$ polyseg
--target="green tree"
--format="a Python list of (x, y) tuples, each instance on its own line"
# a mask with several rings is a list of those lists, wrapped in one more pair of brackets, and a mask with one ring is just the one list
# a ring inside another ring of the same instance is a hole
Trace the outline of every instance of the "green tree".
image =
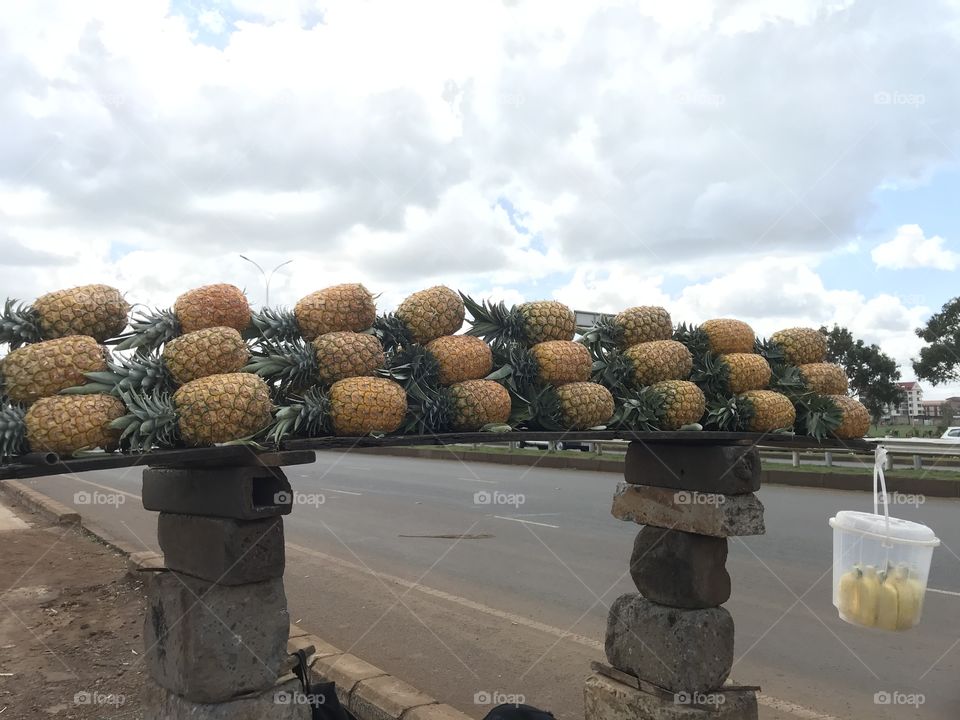
[(851, 391), (868, 410), (875, 423), (882, 417), (887, 406), (899, 404), (905, 395), (897, 383), (901, 376), (895, 360), (881, 351), (876, 344), (867, 345), (861, 339), (856, 339), (848, 329), (834, 325), (832, 329), (820, 328), (827, 337), (828, 346), (827, 357), (828, 361), (842, 366), (848, 376)]
[(918, 378), (928, 380), (934, 385), (960, 379), (960, 296), (944, 304), (941, 310), (929, 319), (925, 327), (916, 329), (916, 335), (930, 345), (921, 349), (919, 359), (913, 361), (913, 368)]

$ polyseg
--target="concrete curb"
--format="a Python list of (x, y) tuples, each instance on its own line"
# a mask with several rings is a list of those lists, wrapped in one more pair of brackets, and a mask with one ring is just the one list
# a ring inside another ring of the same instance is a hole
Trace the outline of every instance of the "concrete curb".
[[(293, 653), (300, 649), (314, 648), (309, 660), (315, 681), (336, 681), (340, 701), (360, 720), (472, 720), (470, 717), (418, 690), (412, 686), (355, 656), (341, 650), (291, 623), (287, 651)], [(156, 571), (164, 569), (164, 557), (159, 553), (140, 550), (131, 544), (113, 537), (109, 532), (97, 524), (83, 521), (79, 513), (17, 481), (5, 480), (0, 486), (11, 500), (59, 525), (75, 525), (93, 539), (128, 557), (128, 574), (135, 576), (139, 573)]]
[[(389, 448), (355, 448), (350, 452), (430, 459), (468, 461), (548, 468), (624, 473), (624, 460), (603, 460), (592, 456), (583, 458), (530, 453), (529, 457), (519, 453), (513, 454), (487, 453), (480, 451), (458, 451), (448, 447), (434, 449), (430, 448), (393, 447)], [(872, 492), (872, 480), (869, 474), (805, 472), (764, 468), (762, 472), (762, 484), (779, 485)], [(904, 477), (890, 472), (885, 475), (889, 491), (931, 497), (960, 498), (960, 474), (957, 481), (932, 478)]]

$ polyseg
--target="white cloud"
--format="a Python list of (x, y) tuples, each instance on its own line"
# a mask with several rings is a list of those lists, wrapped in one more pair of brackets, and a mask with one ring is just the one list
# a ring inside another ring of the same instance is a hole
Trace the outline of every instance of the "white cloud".
[(960, 264), (960, 254), (945, 247), (945, 240), (937, 235), (926, 237), (920, 225), (908, 224), (899, 227), (894, 238), (873, 248), (871, 255), (874, 262), (878, 268), (898, 269), (917, 268), (929, 268), (941, 270), (955, 270)]

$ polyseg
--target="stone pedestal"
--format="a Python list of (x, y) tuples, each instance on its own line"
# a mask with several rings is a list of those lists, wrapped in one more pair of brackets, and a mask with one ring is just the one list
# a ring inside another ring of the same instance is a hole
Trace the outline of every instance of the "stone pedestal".
[[(252, 454), (250, 464), (240, 467), (198, 467), (150, 468), (144, 472), (144, 506), (159, 511), (158, 539), (164, 554), (164, 571), (153, 573), (147, 584), (148, 604), (144, 627), (148, 681), (144, 717), (159, 720), (208, 720), (274, 717), (291, 720), (311, 717), (296, 679), (290, 677), (291, 662), (286, 650), (290, 623), (282, 578), (285, 560), (282, 515), (291, 512), (290, 487), (280, 467), (263, 467)], [(270, 455), (277, 464), (283, 464), (283, 453)]]
[(587, 679), (585, 694), (586, 720), (754, 720), (758, 717), (755, 688), (732, 688), (726, 684), (734, 657), (734, 623), (722, 605), (730, 598), (730, 578), (725, 566), (729, 536), (764, 534), (763, 507), (753, 492), (759, 488), (760, 461), (756, 449), (733, 446), (630, 444), (626, 458), (625, 479), (616, 489), (611, 512), (616, 518), (646, 526), (637, 534), (630, 563), (630, 573), (639, 592), (621, 596), (610, 607), (605, 646), (609, 666)]

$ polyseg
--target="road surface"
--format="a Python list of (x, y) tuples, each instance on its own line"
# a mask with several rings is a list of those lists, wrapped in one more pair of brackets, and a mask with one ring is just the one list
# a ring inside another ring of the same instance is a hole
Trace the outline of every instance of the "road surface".
[[(620, 594), (635, 591), (626, 571), (636, 526), (612, 519), (609, 510), (616, 474), (326, 452), (314, 464), (286, 469), (299, 501), (286, 523), (287, 567), (285, 582), (293, 621), (479, 719), (490, 709), (474, 701), (496, 693), (524, 696), (526, 702), (551, 709), (562, 720), (582, 717), (582, 684), (592, 660), (601, 660), (607, 606)], [(826, 520), (838, 510), (868, 510), (869, 494), (769, 486), (759, 492), (766, 507), (767, 536), (731, 540), (728, 565), (735, 589), (727, 606), (737, 623), (736, 660), (732, 676), (739, 683), (763, 686), (761, 717), (765, 720), (904, 720), (908, 718), (956, 720), (960, 703), (960, 557), (959, 501), (930, 498), (921, 506), (897, 506), (896, 515), (930, 524), (944, 543), (935, 553), (922, 625), (906, 634), (856, 629), (838, 619), (830, 600), (831, 532)], [(156, 517), (139, 506), (140, 469), (125, 469), (25, 481), (130, 541), (156, 550)], [(922, 705), (876, 703), (876, 695), (902, 703), (922, 700)]]

